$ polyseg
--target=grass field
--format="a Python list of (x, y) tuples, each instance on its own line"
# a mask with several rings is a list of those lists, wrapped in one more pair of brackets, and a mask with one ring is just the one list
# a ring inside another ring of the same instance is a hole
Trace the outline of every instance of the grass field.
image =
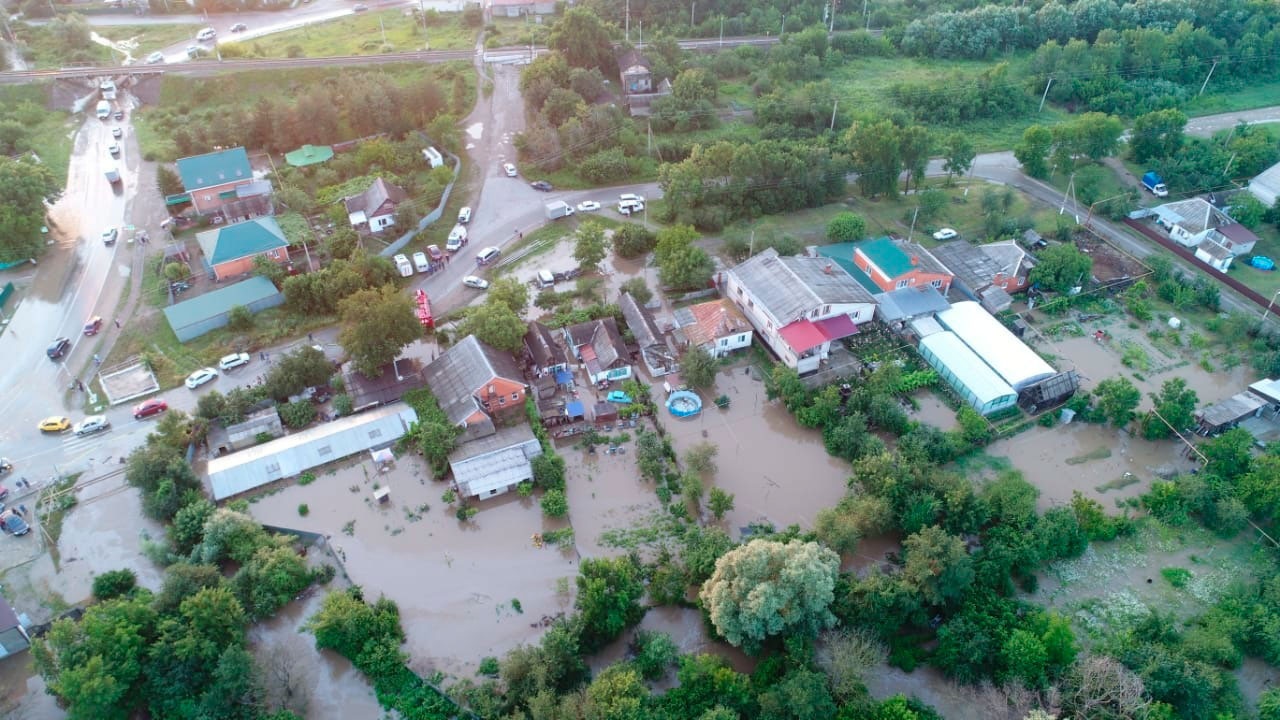
[(1260, 108), (1277, 104), (1280, 94), (1280, 82), (1258, 83), (1239, 90), (1215, 94), (1210, 92), (1203, 96), (1193, 99), (1183, 110), (1190, 117)]
[(541, 45), (546, 44), (550, 29), (549, 24), (531, 21), (528, 15), (523, 18), (515, 18), (495, 17), (486, 30), (486, 36), (485, 41), (486, 47), (504, 47), (525, 46), (530, 44)]
[(424, 50), (459, 50), (471, 48), (475, 43), (476, 31), (462, 24), (461, 14), (437, 15), (434, 23), (429, 19), (425, 34), (421, 17), (411, 10), (398, 9), (356, 14), (325, 22), (238, 43), (229, 50), (223, 44), (224, 54), (251, 57), (317, 57), (363, 55)]
[[(150, 53), (183, 41), (194, 41), (194, 36), (202, 26), (196, 25), (179, 25), (157, 24), (158, 25), (120, 26), (105, 26), (94, 28), (97, 34), (118, 44), (125, 46), (134, 59), (140, 62)], [(121, 59), (117, 53), (116, 60)]]
[(0, 119), (13, 119), (26, 128), (32, 149), (44, 164), (48, 166), (60, 185), (65, 185), (72, 148), (71, 130), (66, 112), (46, 110), (48, 86), (41, 84), (26, 85), (8, 85), (0, 88)]

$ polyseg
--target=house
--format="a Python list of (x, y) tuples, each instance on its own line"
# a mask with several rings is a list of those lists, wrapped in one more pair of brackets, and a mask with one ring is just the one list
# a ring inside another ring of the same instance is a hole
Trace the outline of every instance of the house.
[(564, 335), (569, 348), (578, 362), (584, 365), (590, 381), (594, 383), (625, 380), (632, 376), (630, 356), (614, 318), (608, 317), (565, 327)]
[(650, 61), (634, 48), (629, 48), (618, 52), (617, 59), (622, 86), (623, 94), (647, 94), (653, 92), (653, 82)]
[(556, 3), (552, 0), (489, 0), (489, 6), (493, 17), (505, 17), (516, 18), (529, 15), (547, 15), (554, 14)]
[(953, 277), (952, 273), (927, 250), (916, 243), (898, 242), (886, 236), (853, 244), (853, 262), (880, 290), (885, 292), (897, 289), (926, 285), (937, 288), (941, 294), (947, 295)]
[(1194, 257), (1221, 272), (1227, 272), (1234, 257), (1231, 251), (1211, 237), (1205, 237), (1196, 248)]
[(677, 367), (675, 354), (668, 345), (665, 335), (658, 326), (651, 312), (645, 307), (639, 304), (630, 293), (623, 292), (619, 301), (620, 309), (629, 330), (639, 348), (642, 360), (651, 377), (659, 377), (673, 372)]
[(531, 481), (533, 477), (531, 460), (543, 453), (543, 448), (527, 424), (499, 429), (490, 435), (462, 443), (450, 454), (449, 461), (458, 494), (465, 498), (483, 499), (508, 492), (522, 482)]
[(0, 597), (0, 658), (4, 658), (30, 648), (30, 637), (22, 620), (6, 600)]
[(873, 320), (875, 304), (870, 292), (833, 259), (824, 257), (783, 257), (771, 247), (725, 272), (720, 282), (722, 293), (738, 307), (771, 350), (788, 366), (802, 374), (815, 371), (829, 354), (831, 342), (856, 333), (858, 324)]
[(714, 300), (678, 309), (674, 313), (679, 338), (685, 346), (701, 346), (714, 357), (722, 357), (735, 350), (751, 346), (753, 330), (745, 315), (727, 298)]
[(942, 244), (930, 252), (953, 276), (954, 287), (971, 300), (982, 302), (989, 311), (998, 312), (1008, 308), (1012, 301), (1010, 295), (1027, 288), (1029, 269), (1034, 266), (1034, 262), (1026, 251), (1013, 240), (975, 246), (962, 240)]
[(288, 262), (288, 241), (274, 217), (268, 216), (214, 228), (197, 234), (196, 239), (204, 255), (203, 261), (209, 274), (219, 281), (249, 273), (254, 269), (254, 258), (264, 256), (277, 263)]
[(426, 382), (449, 420), (464, 429), (464, 439), (487, 436), (496, 432), (493, 418), (496, 414), (523, 411), (527, 390), (521, 372), (512, 356), (489, 347), (473, 336), (468, 335), (429, 364), (425, 371)]
[(1272, 208), (1276, 206), (1277, 200), (1280, 196), (1280, 163), (1276, 163), (1248, 182), (1248, 191), (1252, 194), (1267, 208)]
[(1235, 257), (1251, 253), (1258, 240), (1257, 236), (1247, 228), (1239, 223), (1234, 222), (1216, 228), (1216, 234), (1212, 236), (1214, 240), (1225, 247)]
[(1157, 224), (1166, 229), (1174, 241), (1185, 247), (1192, 248), (1197, 247), (1210, 231), (1233, 222), (1227, 215), (1202, 198), (1197, 197), (1161, 205), (1151, 209), (1156, 217)]
[(380, 176), (362, 193), (342, 199), (351, 225), (357, 231), (363, 230), (376, 233), (394, 225), (396, 221), (395, 215), (398, 205), (407, 198), (407, 194), (401, 187), (385, 182)]
[(541, 323), (532, 320), (523, 339), (527, 365), (535, 376), (540, 377), (569, 369), (569, 357), (566, 351), (553, 332)]
[(341, 370), (345, 387), (355, 409), (362, 409), (398, 401), (409, 391), (422, 387), (426, 384), (424, 369), (419, 360), (412, 358), (399, 358), (381, 367), (377, 375), (371, 378), (355, 370), (354, 363), (345, 363)]
[(210, 153), (178, 159), (176, 163), (179, 176), (195, 210), (201, 214), (207, 214), (218, 210), (226, 203), (237, 199), (236, 188), (254, 182), (253, 172), (244, 147), (237, 147)]

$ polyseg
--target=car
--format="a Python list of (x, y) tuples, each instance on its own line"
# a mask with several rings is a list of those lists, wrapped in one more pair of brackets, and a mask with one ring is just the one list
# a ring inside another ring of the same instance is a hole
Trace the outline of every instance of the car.
[(227, 355), (221, 358), (218, 364), (218, 368), (224, 371), (231, 370), (248, 364), (250, 360), (250, 356), (246, 353), (241, 352)]
[(122, 138), (123, 134), (123, 129), (119, 127), (114, 127), (111, 132), (113, 138), (118, 139)]
[(11, 510), (0, 518), (0, 524), (2, 524), (4, 531), (15, 536), (22, 536), (30, 533), (30, 526), (26, 521)]
[(513, 178), (519, 176), (515, 165), (511, 163), (506, 163), (503, 165), (503, 169), (507, 177), (511, 177)]
[(551, 183), (542, 180), (531, 182), (531, 187), (536, 190), (544, 192), (549, 192), (554, 189)]
[(165, 62), (165, 57), (163, 53), (159, 51), (155, 51), (148, 56), (145, 60), (146, 64), (160, 64)]
[(463, 285), (467, 287), (480, 290), (486, 290), (489, 286), (489, 282), (482, 278), (472, 275), (468, 275), (463, 278)]
[(501, 252), (499, 248), (492, 246), (490, 246), (483, 249), (477, 254), (476, 259), (477, 263), (481, 265), (486, 265), (494, 261), (500, 256)]
[(600, 210), (601, 204), (595, 201), (588, 200), (582, 202), (577, 205), (577, 212), (594, 212)]
[(115, 226), (102, 231), (101, 238), (104, 244), (109, 246), (113, 244), (117, 241), (119, 234), (119, 230)]
[(94, 415), (87, 417), (74, 427), (74, 433), (79, 436), (91, 434), (107, 430), (110, 426), (109, 420), (103, 415)]
[(46, 351), (47, 355), (50, 359), (57, 359), (65, 355), (71, 345), (70, 339), (65, 337), (61, 337), (56, 339), (48, 346)]
[(124, 119), (124, 112), (120, 110), (116, 110), (114, 114), (114, 119), (119, 121)]
[(157, 398), (153, 398), (140, 403), (133, 408), (133, 416), (137, 419), (141, 419), (162, 413), (168, 409), (167, 403), (163, 400)]
[(230, 28), (230, 33), (239, 33), (247, 31), (247, 25), (243, 23), (234, 23)]
[(457, 252), (462, 246), (463, 242), (461, 238), (451, 238), (446, 242), (445, 249), (449, 252)]
[(466, 244), (468, 233), (466, 227), (460, 224), (456, 224), (448, 235), (447, 242), (452, 243), (456, 241), (462, 244)]
[(472, 215), (472, 209), (468, 206), (467, 206), (460, 209), (458, 214), (457, 221), (460, 224), (466, 224), (470, 222)]
[(442, 261), (444, 256), (438, 245), (432, 244), (427, 246), (426, 251), (428, 255), (433, 262)]
[(359, 13), (369, 10), (368, 6), (364, 4), (356, 4), (353, 8), (353, 12)]
[(412, 256), (413, 264), (418, 273), (428, 272), (430, 269), (430, 263), (428, 260), (427, 255), (423, 252), (415, 252)]
[(190, 389), (194, 389), (215, 379), (218, 375), (217, 371), (212, 368), (207, 367), (196, 370), (186, 378), (185, 385)]
[(200, 57), (201, 53), (201, 48), (196, 45), (189, 45), (186, 49), (186, 53), (189, 59), (196, 59)]
[(630, 201), (618, 204), (618, 212), (625, 216), (629, 216), (635, 213), (643, 212), (645, 208), (644, 203), (639, 201)]
[(114, 157), (118, 157), (121, 151), (121, 146), (117, 142), (112, 142), (108, 147), (108, 151), (110, 155)]
[(42, 420), (38, 424), (39, 431), (47, 433), (62, 432), (71, 427), (71, 423), (70, 419), (64, 416), (52, 416)]
[(618, 390), (608, 392), (606, 400), (611, 403), (624, 404), (631, 404), (633, 401), (632, 397), (624, 391)]
[(947, 241), (959, 237), (959, 234), (955, 229), (945, 227), (933, 233), (932, 237), (938, 241)]
[(103, 319), (99, 316), (92, 316), (85, 324), (83, 328), (83, 332), (85, 336), (92, 336), (97, 334), (100, 330), (103, 324)]
[[(0, 457), (0, 475), (7, 473), (12, 471), (14, 466), (8, 458)], [(0, 488), (0, 499), (7, 495), (8, 489), (6, 488)]]
[(645, 197), (631, 193), (625, 193), (619, 195), (619, 204), (628, 203), (645, 203)]
[(216, 38), (216, 30), (210, 27), (205, 27), (198, 32), (195, 37), (196, 41), (205, 42), (210, 41)]

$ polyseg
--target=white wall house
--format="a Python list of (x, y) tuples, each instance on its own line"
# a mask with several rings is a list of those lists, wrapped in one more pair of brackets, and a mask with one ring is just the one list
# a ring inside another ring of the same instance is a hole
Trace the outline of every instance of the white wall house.
[(1195, 257), (1220, 272), (1227, 272), (1234, 257), (1230, 250), (1212, 239), (1206, 238), (1196, 247)]
[(677, 309), (674, 314), (676, 325), (685, 343), (701, 347), (714, 357), (722, 357), (736, 350), (750, 347), (754, 328), (734, 303), (725, 298), (715, 300)]
[(722, 294), (735, 304), (781, 361), (801, 374), (816, 371), (829, 355), (832, 341), (857, 333), (857, 325), (873, 320), (875, 304), (870, 292), (834, 261), (828, 258), (784, 257), (771, 248), (756, 255), (724, 273), (721, 283)]

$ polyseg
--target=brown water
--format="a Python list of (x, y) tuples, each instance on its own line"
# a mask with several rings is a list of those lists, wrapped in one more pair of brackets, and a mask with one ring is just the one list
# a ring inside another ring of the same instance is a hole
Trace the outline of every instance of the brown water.
[[(714, 484), (735, 495), (735, 507), (724, 516), (726, 525), (736, 537), (737, 530), (753, 522), (766, 521), (782, 528), (794, 523), (811, 528), (816, 512), (837, 503), (846, 492), (850, 466), (828, 455), (818, 432), (800, 427), (781, 404), (767, 401), (763, 384), (747, 375), (741, 366), (719, 373), (714, 390), (701, 392), (705, 407), (699, 415), (683, 420), (671, 416), (663, 406), (658, 410), (678, 453), (683, 453), (697, 443), (708, 441), (719, 447)], [(711, 399), (722, 394), (728, 395), (732, 404), (726, 411), (715, 407)]]
[(945, 404), (932, 391), (924, 390), (914, 393), (913, 398), (920, 409), (909, 411), (909, 417), (914, 420), (948, 431), (958, 427), (958, 422), (956, 418), (956, 411)]
[(3, 694), (0, 698), (0, 715), (10, 720), (61, 720), (67, 716), (66, 712), (57, 706), (57, 699), (45, 692), (46, 686), (42, 677), (35, 672), (31, 654), (27, 652), (0, 662), (0, 690)]
[[(757, 660), (726, 643), (710, 640), (700, 610), (664, 606), (650, 609), (639, 624), (605, 647), (589, 660), (592, 671), (597, 673), (612, 664), (628, 657), (629, 648), (637, 631), (642, 630), (665, 633), (671, 637), (682, 654), (714, 654), (724, 658), (737, 672), (750, 673), (755, 669)], [(670, 685), (663, 683), (658, 688), (664, 689)]]
[[(440, 500), (446, 485), (429, 480), (416, 456), (401, 457), (392, 470), (380, 475), (369, 460), (322, 476), (309, 486), (294, 486), (254, 503), (250, 512), (264, 523), (327, 534), (334, 549), (343, 557), (351, 581), (368, 589), (371, 597), (381, 593), (398, 603), (407, 637), (406, 651), (413, 657), (415, 670), (470, 675), (484, 656), (501, 656), (518, 644), (536, 642), (542, 632), (539, 620), (563, 611), (570, 598), (557, 593), (557, 580), (576, 576), (576, 562), (555, 548), (535, 548), (530, 536), (545, 530), (538, 505), (511, 494), (479, 503), (480, 512), (470, 523), (457, 522), (453, 509)], [(391, 488), (390, 502), (378, 506), (371, 498), (374, 483)], [(298, 515), (298, 504), (308, 503), (309, 513), (305, 518)], [(424, 505), (430, 506), (417, 520), (408, 517)], [(352, 535), (343, 533), (343, 526), (353, 520)], [(513, 598), (522, 605), (522, 614), (513, 608)]]
[(595, 557), (625, 554), (626, 549), (604, 543), (601, 537), (606, 531), (649, 525), (654, 514), (665, 512), (654, 491), (653, 484), (642, 479), (636, 466), (635, 437), (641, 428), (633, 428), (623, 431), (613, 430), (613, 436), (625, 431), (633, 438), (620, 446), (626, 449), (625, 454), (608, 455), (601, 446), (592, 455), (570, 443), (561, 443), (557, 450), (566, 460), (568, 480), (566, 490), (577, 549), (584, 556)]

